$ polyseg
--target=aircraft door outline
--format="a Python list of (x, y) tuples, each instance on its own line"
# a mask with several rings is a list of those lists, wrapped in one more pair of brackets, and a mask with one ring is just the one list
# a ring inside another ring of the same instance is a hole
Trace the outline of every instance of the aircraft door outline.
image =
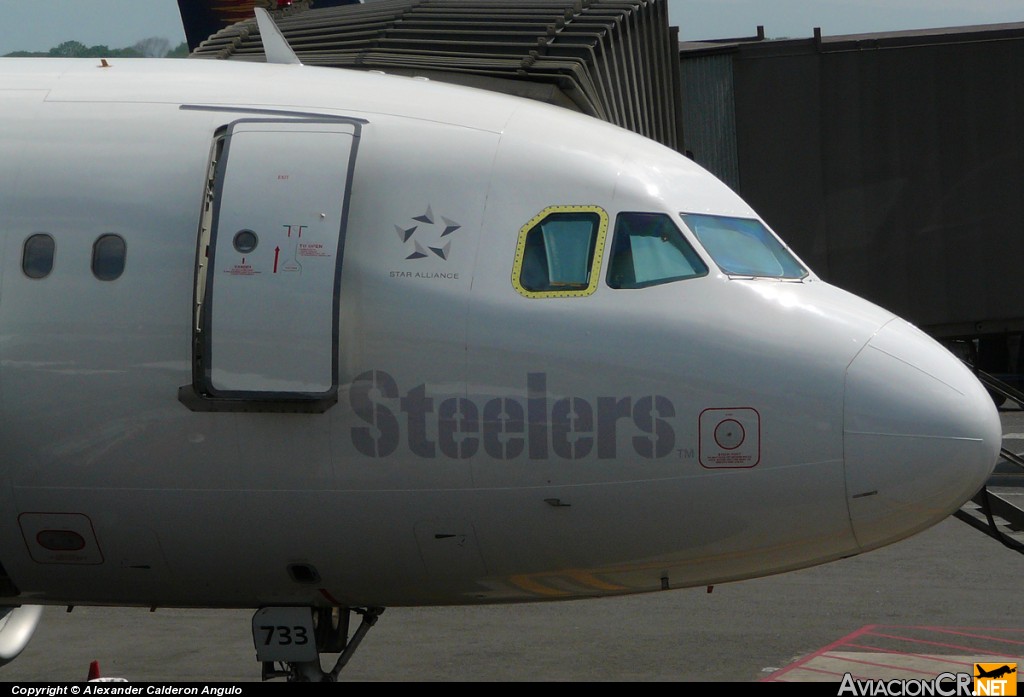
[(179, 389), (179, 400), (194, 411), (257, 411), (321, 413), (337, 402), (341, 272), (353, 173), (362, 121), (342, 118), (245, 118), (232, 123), (216, 135), (206, 185), (197, 246), (193, 327), (193, 383)]

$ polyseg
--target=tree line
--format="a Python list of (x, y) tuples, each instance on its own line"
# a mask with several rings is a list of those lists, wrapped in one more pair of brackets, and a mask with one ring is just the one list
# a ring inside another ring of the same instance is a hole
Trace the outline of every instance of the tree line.
[(72, 40), (64, 42), (44, 52), (16, 51), (4, 55), (6, 57), (185, 57), (189, 55), (187, 43), (183, 42), (177, 46), (172, 48), (169, 39), (158, 37), (151, 37), (140, 41), (129, 47), (112, 49), (105, 45), (87, 46), (80, 42)]

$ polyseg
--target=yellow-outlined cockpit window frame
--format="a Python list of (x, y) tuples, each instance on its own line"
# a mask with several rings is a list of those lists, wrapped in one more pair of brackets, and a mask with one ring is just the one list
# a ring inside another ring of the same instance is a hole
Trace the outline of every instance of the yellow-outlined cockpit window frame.
[[(601, 276), (600, 272), (609, 225), (609, 215), (602, 207), (594, 205), (555, 205), (544, 208), (520, 229), (511, 280), (516, 291), (521, 295), (528, 298), (557, 298), (584, 297), (593, 294), (598, 287)], [(525, 253), (527, 234), (549, 216), (558, 213), (591, 213), (599, 216), (599, 222), (594, 253), (589, 276), (589, 285), (584, 289), (564, 290), (532, 291), (523, 287), (520, 280)]]

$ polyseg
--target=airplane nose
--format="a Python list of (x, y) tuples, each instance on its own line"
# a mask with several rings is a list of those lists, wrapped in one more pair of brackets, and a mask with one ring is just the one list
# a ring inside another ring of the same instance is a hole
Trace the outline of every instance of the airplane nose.
[(983, 486), (993, 471), (1001, 448), (1002, 430), (998, 412), (989, 394), (962, 362), (918, 329), (897, 318), (884, 326), (861, 350), (847, 369), (845, 390), (844, 443), (848, 503), (853, 531), (863, 552), (912, 535), (950, 515)]

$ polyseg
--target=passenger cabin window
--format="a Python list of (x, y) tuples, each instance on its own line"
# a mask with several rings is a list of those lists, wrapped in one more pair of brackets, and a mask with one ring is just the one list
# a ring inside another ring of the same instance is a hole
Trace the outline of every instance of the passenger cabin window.
[(606, 280), (610, 287), (618, 289), (631, 289), (647, 287), (707, 275), (708, 268), (685, 238), (669, 216), (664, 214), (628, 212), (617, 215), (609, 267)]
[(44, 233), (36, 233), (26, 239), (23, 250), (22, 269), (26, 276), (33, 279), (42, 279), (49, 275), (53, 267), (55, 248), (55, 242), (51, 236)]
[(769, 230), (757, 220), (711, 215), (680, 213), (682, 218), (724, 273), (735, 276), (764, 277), (786, 279), (802, 279), (809, 273)]
[(547, 208), (521, 229), (513, 273), (513, 284), (519, 293), (528, 297), (570, 297), (591, 295), (596, 289), (599, 269), (608, 227), (608, 216), (602, 208), (591, 206), (560, 206)]
[(100, 280), (111, 281), (120, 277), (124, 271), (126, 256), (126, 244), (123, 238), (115, 234), (106, 234), (99, 237), (93, 245), (92, 270), (95, 277)]

